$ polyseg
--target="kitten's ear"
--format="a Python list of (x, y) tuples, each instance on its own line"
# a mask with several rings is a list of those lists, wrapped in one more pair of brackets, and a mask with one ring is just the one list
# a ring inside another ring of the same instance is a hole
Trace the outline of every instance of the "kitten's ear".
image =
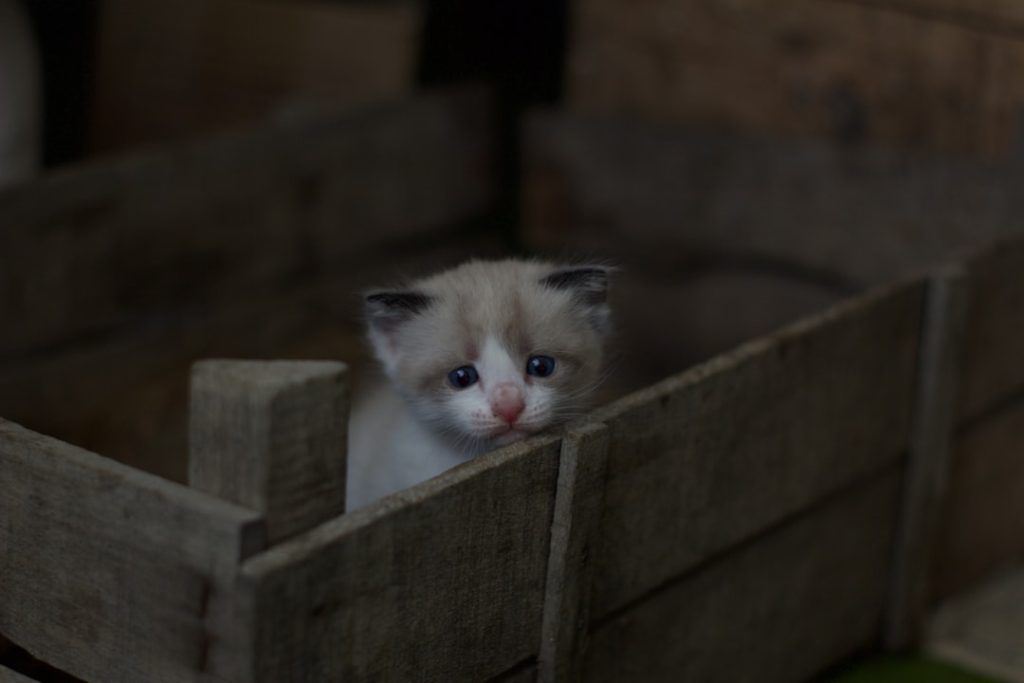
[(609, 276), (612, 271), (609, 267), (597, 265), (581, 266), (562, 268), (542, 278), (541, 284), (549, 288), (569, 291), (580, 304), (587, 307), (590, 319), (596, 330), (601, 333), (607, 332), (609, 324), (609, 309), (607, 302)]
[(374, 291), (366, 294), (364, 303), (371, 342), (377, 355), (390, 374), (395, 364), (396, 336), (403, 324), (428, 308), (434, 299), (417, 291)]

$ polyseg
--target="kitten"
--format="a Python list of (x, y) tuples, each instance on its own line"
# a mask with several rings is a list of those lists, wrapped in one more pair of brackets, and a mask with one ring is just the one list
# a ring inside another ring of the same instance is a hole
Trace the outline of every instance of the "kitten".
[(348, 509), (354, 509), (385, 495), (423, 481), (484, 452), (561, 423), (581, 413), (601, 377), (604, 341), (610, 324), (607, 301), (608, 269), (601, 266), (561, 266), (535, 261), (508, 260), (491, 262), (473, 261), (400, 289), (371, 292), (365, 302), (370, 341), (387, 379), (353, 409), (349, 442)]

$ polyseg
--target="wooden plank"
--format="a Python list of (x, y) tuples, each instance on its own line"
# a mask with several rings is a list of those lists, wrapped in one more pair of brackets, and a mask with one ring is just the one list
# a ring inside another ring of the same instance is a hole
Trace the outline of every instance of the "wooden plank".
[(997, 407), (998, 403), (1024, 392), (1024, 356), (1021, 352), (1021, 340), (1024, 334), (1024, 238), (1002, 240), (983, 250), (968, 262), (971, 296), (969, 304), (960, 405), (958, 411), (961, 420), (976, 418)]
[(924, 285), (915, 281), (862, 296), (626, 398), (592, 415), (608, 425), (610, 437), (607, 484), (594, 583), (593, 614), (599, 619), (710, 557), (899, 458), (908, 446)]
[(359, 383), (358, 369), (370, 361), (356, 308), (360, 299), (353, 293), (418, 273), (453, 265), (469, 256), (498, 254), (497, 241), (490, 236), (479, 239), (463, 239), (434, 248), (398, 249), (386, 255), (367, 255), (362, 267), (309, 286), (289, 288), (243, 301), (228, 301), (162, 319), (160, 323), (63, 346), (0, 363), (0, 414), (39, 432), (49, 434), (174, 481), (187, 482), (187, 422), (188, 378), (191, 365), (197, 359), (214, 357), (318, 359), (339, 357), (355, 368), (354, 380)]
[(0, 357), (9, 357), (144, 323), (155, 325), (197, 306), (245, 301), (289, 287), (318, 282), (347, 267), (364, 264), (368, 255), (398, 240), (429, 234), (478, 214), (490, 204), (493, 188), (489, 105), (480, 89), (429, 95), (404, 103), (354, 113), (312, 115), (185, 145), (55, 173), (36, 183), (0, 193), (0, 318), (20, 321), (0, 339)]
[(107, 681), (207, 681), (238, 678), (249, 647), (234, 607), (233, 579), (241, 561), (265, 546), (265, 529), (257, 514), (0, 420), (0, 549), (0, 579), (5, 591), (0, 606), (0, 632), (36, 657), (79, 678)]
[(931, 600), (936, 601), (967, 589), (993, 572), (1024, 559), (1024, 400), (1019, 400), (958, 435), (949, 478), (949, 488), (933, 564)]
[(840, 0), (838, 1), (864, 5), (884, 10), (912, 13), (925, 19), (949, 23), (978, 31), (1019, 37), (1021, 31), (1024, 27), (1024, 8), (1015, 0)]
[[(779, 139), (540, 112), (529, 119), (525, 135), (524, 229), (527, 241), (533, 248), (592, 253), (637, 266), (635, 277), (698, 275), (743, 275), (842, 294), (861, 286), (888, 282), (948, 257), (953, 249), (1020, 232), (1018, 216), (1024, 214), (1024, 199), (1018, 189), (1024, 181), (1024, 167), (1019, 164), (985, 166), (962, 160), (936, 160), (871, 148), (854, 148), (810, 140)], [(781, 306), (765, 302), (766, 311)]]
[(191, 374), (189, 484), (193, 487), (263, 514), (269, 543), (275, 543), (345, 513), (346, 449), (349, 398), (345, 364), (322, 361), (251, 361), (209, 360), (195, 363)]
[(6, 667), (0, 666), (0, 683), (33, 683), (33, 680), (14, 671)]
[(970, 671), (980, 672), (1007, 683), (1024, 683), (1024, 570), (1018, 567), (989, 581), (965, 594), (957, 595), (941, 604), (930, 619), (924, 649), (931, 656), (959, 665)]
[(581, 681), (583, 655), (585, 651), (592, 577), (593, 550), (596, 546), (604, 492), (608, 440), (607, 429), (602, 425), (592, 424), (568, 432), (562, 442), (545, 593), (538, 673), (538, 681)]
[(854, 489), (686, 576), (678, 578), (648, 598), (595, 625), (587, 655), (585, 680), (589, 682), (622, 681), (700, 681), (706, 683), (745, 681), (768, 683), (806, 680), (877, 638), (885, 593), (900, 490), (899, 467), (894, 467), (881, 477)]
[(157, 3), (141, 4), (127, 0), (100, 0), (98, 10), (91, 147), (103, 151), (183, 137), (259, 119), (282, 109), (313, 106), (324, 102), (347, 107), (393, 99), (409, 94), (414, 88), (422, 9), (418, 1), (375, 3), (280, 3), (245, 0), (181, 0), (172, 6)]
[(545, 578), (558, 467), (559, 440), (555, 437), (539, 437), (481, 457), (429, 481), (338, 518), (247, 561), (242, 569), (242, 590), (248, 595), (244, 611), (258, 628), (255, 637), (257, 655), (252, 676), (256, 681), (393, 680), (482, 680), (502, 673), (535, 655), (540, 640)]
[(1015, 139), (1023, 91), (1015, 76), (1024, 61), (1024, 44), (1016, 37), (989, 34), (908, 12), (895, 12), (862, 4), (805, 0), (654, 0), (639, 7), (627, 0), (586, 0), (576, 5), (567, 78), (570, 105), (574, 110), (679, 123), (711, 124), (717, 127), (792, 135), (812, 135), (847, 142), (865, 142), (934, 151), (1006, 155)]
[(903, 650), (915, 644), (920, 636), (927, 608), (928, 584), (931, 557), (938, 532), (937, 526), (945, 499), (950, 457), (955, 430), (955, 407), (965, 325), (967, 298), (966, 273), (958, 267), (948, 267), (931, 275), (927, 289), (912, 432), (889, 596), (887, 602), (884, 642), (890, 650)]

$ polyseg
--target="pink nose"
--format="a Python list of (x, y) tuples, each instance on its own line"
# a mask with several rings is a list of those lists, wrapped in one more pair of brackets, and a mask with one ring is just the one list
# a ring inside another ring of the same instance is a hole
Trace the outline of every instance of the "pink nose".
[(520, 390), (516, 385), (509, 383), (503, 383), (495, 386), (490, 401), (492, 412), (495, 416), (499, 417), (508, 423), (512, 425), (523, 411), (525, 406)]

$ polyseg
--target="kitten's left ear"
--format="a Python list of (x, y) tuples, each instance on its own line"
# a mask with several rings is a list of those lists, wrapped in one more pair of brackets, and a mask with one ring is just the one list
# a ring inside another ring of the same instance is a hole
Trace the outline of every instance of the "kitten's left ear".
[(568, 291), (573, 295), (577, 302), (588, 308), (588, 315), (595, 329), (601, 333), (607, 332), (609, 325), (609, 308), (607, 302), (609, 276), (612, 271), (609, 267), (596, 265), (561, 268), (541, 279), (541, 284), (549, 288)]
[(397, 359), (395, 354), (397, 337), (403, 324), (428, 308), (433, 302), (432, 298), (422, 293), (414, 291), (374, 291), (365, 295), (365, 309), (368, 325), (369, 336), (375, 352), (389, 374), (395, 366)]

